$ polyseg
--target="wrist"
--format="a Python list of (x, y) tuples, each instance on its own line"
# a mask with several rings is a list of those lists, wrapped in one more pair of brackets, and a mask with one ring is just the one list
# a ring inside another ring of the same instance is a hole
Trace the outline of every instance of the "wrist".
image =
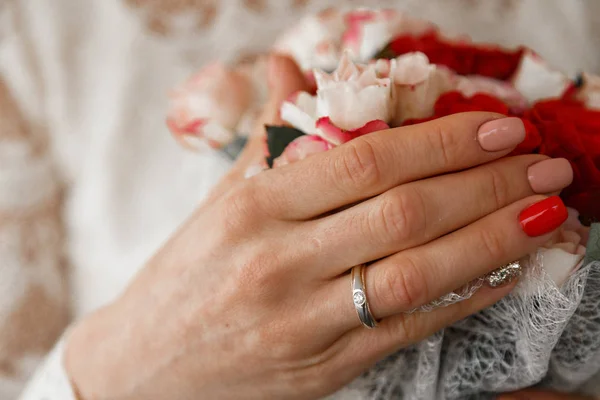
[(65, 342), (64, 355), (64, 368), (69, 378), (75, 395), (78, 400), (103, 399), (107, 398), (116, 399), (126, 398), (116, 395), (123, 391), (119, 384), (127, 374), (118, 358), (123, 355), (119, 342), (119, 338), (114, 335), (111, 310), (106, 307), (78, 322), (69, 332)]

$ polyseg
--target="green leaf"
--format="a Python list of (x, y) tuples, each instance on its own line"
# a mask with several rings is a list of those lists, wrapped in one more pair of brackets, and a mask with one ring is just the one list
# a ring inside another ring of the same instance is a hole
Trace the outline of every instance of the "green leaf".
[(390, 44), (389, 44), (384, 47), (384, 48), (377, 52), (373, 58), (374, 59), (393, 59), (397, 57), (398, 56), (391, 48)]
[(272, 167), (274, 159), (280, 156), (288, 145), (297, 138), (305, 135), (305, 133), (295, 128), (286, 126), (266, 126), (267, 138), (267, 143), (269, 154), (266, 159), (269, 166)]

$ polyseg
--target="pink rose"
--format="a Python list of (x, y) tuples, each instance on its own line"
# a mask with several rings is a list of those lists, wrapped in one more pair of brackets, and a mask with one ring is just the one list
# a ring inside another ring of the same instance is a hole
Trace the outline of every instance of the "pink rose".
[(170, 94), (170, 107), (167, 120), (168, 125), (175, 137), (185, 145), (194, 147), (200, 142), (205, 142), (214, 148), (219, 148), (231, 142), (235, 137), (237, 127), (253, 101), (253, 87), (250, 77), (240, 71), (229, 68), (220, 63), (214, 63), (206, 66)]
[(363, 134), (388, 127), (387, 123), (392, 117), (391, 82), (389, 77), (380, 78), (377, 74), (375, 65), (354, 64), (347, 56), (343, 56), (338, 68), (331, 74), (322, 71), (316, 70), (317, 94), (313, 96), (305, 92), (298, 93), (284, 103), (281, 108), (281, 115), (282, 119), (306, 134), (314, 134), (320, 136), (331, 145), (336, 146)]
[(343, 130), (348, 131), (354, 130), (362, 127), (370, 121), (377, 120), (388, 122), (392, 118), (391, 84), (390, 78), (378, 78), (374, 65), (358, 65), (353, 63), (345, 54), (336, 70), (331, 74), (320, 71), (314, 71), (317, 84), (317, 102), (316, 107), (317, 117), (328, 117), (334, 125)]
[(347, 28), (342, 37), (342, 49), (348, 51), (353, 60), (364, 62), (368, 61), (391, 40), (396, 36), (404, 33), (408, 33), (414, 35), (420, 35), (428, 31), (437, 29), (435, 25), (428, 21), (412, 18), (396, 10), (390, 9), (382, 9), (376, 10), (363, 8), (348, 12), (345, 16), (346, 24)]
[(299, 138), (289, 144), (281, 156), (274, 161), (274, 166), (279, 166), (300, 160), (318, 152), (325, 151), (368, 133), (389, 128), (388, 122), (392, 117), (391, 81), (389, 77), (379, 77), (374, 64), (367, 65), (355, 64), (344, 54), (338, 68), (330, 74), (316, 69), (315, 74), (318, 93), (314, 96), (306, 92), (297, 93), (282, 104), (280, 114), (282, 119), (307, 135)]
[[(456, 83), (453, 73), (448, 69), (431, 64), (428, 59), (423, 53), (408, 53), (390, 61), (390, 75), (393, 85), (392, 89), (394, 114), (393, 123), (399, 126), (407, 119), (419, 119), (429, 117), (433, 115), (435, 103), (441, 94), (453, 89)], [(382, 65), (379, 70), (384, 70)]]
[(373, 9), (361, 8), (344, 13), (336, 9), (328, 9), (316, 15), (307, 16), (283, 34), (273, 47), (275, 51), (286, 54), (294, 58), (301, 68), (308, 72), (315, 68), (331, 71), (335, 69), (340, 61), (342, 55), (347, 52), (350, 58), (355, 61), (367, 62), (392, 39), (396, 36), (404, 33), (418, 35), (438, 29), (432, 22), (410, 17), (396, 10), (388, 9)]
[(482, 93), (490, 95), (497, 98), (505, 103), (510, 108), (513, 113), (521, 113), (527, 108), (528, 102), (526, 98), (510, 83), (496, 79), (482, 76), (461, 76), (457, 77), (457, 83), (456, 90), (460, 92), (467, 97), (471, 97), (478, 93)]

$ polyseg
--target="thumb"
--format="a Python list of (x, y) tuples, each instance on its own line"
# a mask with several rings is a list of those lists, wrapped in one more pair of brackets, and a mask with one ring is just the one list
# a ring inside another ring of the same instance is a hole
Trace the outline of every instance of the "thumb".
[(308, 90), (309, 86), (302, 72), (294, 60), (286, 56), (277, 54), (272, 54), (269, 59), (267, 71), (268, 75), (269, 95), (269, 99), (264, 109), (262, 117), (260, 120), (260, 125), (271, 124), (278, 124), (282, 123), (279, 114), (280, 105), (293, 94), (299, 91)]
[(266, 131), (265, 130), (265, 125), (276, 125), (284, 123), (280, 117), (280, 110), (281, 104), (293, 94), (299, 91), (305, 90), (309, 90), (309, 86), (302, 72), (294, 60), (286, 56), (277, 54), (272, 54), (269, 58), (267, 68), (267, 77), (269, 89), (269, 98), (259, 118), (257, 119), (254, 131), (231, 171), (228, 177), (234, 179), (238, 179), (245, 174), (248, 167), (254, 165), (259, 165), (264, 162), (264, 152)]

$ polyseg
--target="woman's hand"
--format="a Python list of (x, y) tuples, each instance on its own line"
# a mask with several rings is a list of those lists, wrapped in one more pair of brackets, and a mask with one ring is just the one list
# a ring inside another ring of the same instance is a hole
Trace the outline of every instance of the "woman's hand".
[[(82, 399), (219, 399), (314, 398), (336, 391), (385, 356), (420, 340), (446, 326), (496, 302), (510, 291), (512, 286), (481, 289), (472, 299), (427, 313), (406, 313), (535, 250), (548, 240), (561, 222), (560, 204), (545, 202), (543, 194), (558, 191), (570, 183), (571, 171), (567, 162), (534, 155), (503, 159), (525, 136), (520, 120), (487, 113), (467, 113), (409, 127), (376, 132), (294, 164), (262, 173), (248, 180), (227, 179), (144, 268), (120, 299), (75, 326), (66, 346), (66, 367)], [(349, 268), (367, 262), (365, 281), (369, 305), (380, 326), (372, 331), (360, 325), (353, 303)], [(274, 58), (282, 80), (298, 79), (299, 74), (285, 59)], [(527, 221), (519, 221), (520, 212), (538, 202), (538, 211)], [(290, 94), (276, 89), (276, 104)]]

